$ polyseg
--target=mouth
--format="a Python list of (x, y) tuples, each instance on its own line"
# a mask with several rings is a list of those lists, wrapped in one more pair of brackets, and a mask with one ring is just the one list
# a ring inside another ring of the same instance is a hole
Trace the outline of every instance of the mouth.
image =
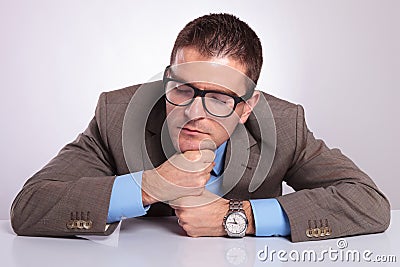
[(191, 135), (207, 134), (207, 133), (202, 131), (198, 129), (186, 127), (179, 127), (181, 133), (182, 132), (186, 134)]

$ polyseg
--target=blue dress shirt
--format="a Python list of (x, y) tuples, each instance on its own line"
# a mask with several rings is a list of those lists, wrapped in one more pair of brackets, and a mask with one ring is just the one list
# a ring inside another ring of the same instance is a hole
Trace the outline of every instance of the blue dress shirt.
[[(139, 217), (145, 215), (150, 206), (144, 207), (142, 201), (141, 183), (143, 171), (117, 176), (114, 182), (111, 195), (107, 221), (109, 223), (119, 221), (125, 218)], [(290, 225), (286, 214), (281, 207), (278, 201), (274, 198), (268, 199), (260, 199), (250, 200), (254, 219), (256, 236), (286, 236), (290, 234)], [(215, 164), (209, 180), (206, 185), (206, 189), (217, 195), (222, 195), (221, 190), (223, 175), (221, 175), (223, 170), (225, 153), (227, 142), (226, 142), (216, 149), (214, 160)]]

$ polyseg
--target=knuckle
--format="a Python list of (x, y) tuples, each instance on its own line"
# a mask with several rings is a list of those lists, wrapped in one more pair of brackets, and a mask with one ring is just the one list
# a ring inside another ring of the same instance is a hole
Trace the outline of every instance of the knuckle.
[(201, 177), (201, 178), (197, 180), (196, 185), (198, 187), (202, 187), (206, 184), (207, 180), (205, 177)]
[(202, 194), (201, 190), (198, 188), (195, 188), (191, 189), (191, 190), (187, 192), (186, 196), (198, 196)]
[(206, 151), (205, 155), (206, 159), (211, 160), (213, 160), (215, 156), (215, 153), (211, 150), (206, 150)]
[(198, 188), (195, 192), (195, 195), (199, 196), (202, 195), (205, 189), (204, 187), (202, 187)]
[(179, 218), (180, 222), (185, 223), (186, 223), (186, 216), (184, 212), (182, 210), (179, 216)]
[(182, 227), (188, 235), (192, 232), (191, 227), (187, 224), (186, 224), (181, 221)]
[(211, 176), (210, 172), (207, 173), (202, 177), (204, 184), (208, 181)]
[(177, 208), (176, 210), (175, 208), (175, 214), (181, 221), (181, 218), (182, 210), (181, 210)]
[(184, 229), (188, 236), (193, 237), (197, 237), (197, 235), (195, 229), (193, 229), (190, 225), (186, 224), (181, 227)]
[(189, 235), (189, 236), (195, 238), (200, 236), (195, 232), (191, 231), (186, 233)]

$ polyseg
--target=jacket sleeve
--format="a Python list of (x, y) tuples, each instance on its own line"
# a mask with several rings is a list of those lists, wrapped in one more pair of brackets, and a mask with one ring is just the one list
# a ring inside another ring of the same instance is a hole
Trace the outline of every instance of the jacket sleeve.
[(116, 228), (116, 224), (106, 225), (110, 197), (115, 175), (113, 159), (107, 149), (105, 139), (105, 127), (101, 128), (101, 123), (105, 123), (106, 94), (104, 92), (100, 97), (96, 109), (95, 116), (91, 121), (87, 129), (82, 133), (71, 143), (62, 148), (58, 155), (27, 181), (13, 202), (10, 215), (13, 229), (18, 235), (43, 236), (65, 236), (91, 234), (106, 235), (111, 233)]
[(292, 164), (286, 175), (285, 181), (297, 192), (281, 196), (277, 198), (289, 219), (291, 231), (291, 238), (293, 242), (323, 239), (380, 232), (386, 230), (390, 222), (390, 206), (388, 200), (369, 177), (363, 172), (348, 158), (341, 153), (339, 149), (329, 149), (322, 140), (315, 139), (313, 135), (306, 126), (303, 107), (297, 106), (296, 146)]

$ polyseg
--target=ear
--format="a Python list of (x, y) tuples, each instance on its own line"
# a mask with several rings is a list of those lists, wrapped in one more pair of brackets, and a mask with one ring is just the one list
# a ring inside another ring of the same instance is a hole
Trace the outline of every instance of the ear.
[(252, 97), (245, 102), (244, 101), (244, 105), (241, 117), (240, 118), (240, 123), (244, 124), (247, 120), (251, 113), (254, 107), (255, 107), (259, 100), (260, 96), (260, 92), (256, 90), (255, 90)]

